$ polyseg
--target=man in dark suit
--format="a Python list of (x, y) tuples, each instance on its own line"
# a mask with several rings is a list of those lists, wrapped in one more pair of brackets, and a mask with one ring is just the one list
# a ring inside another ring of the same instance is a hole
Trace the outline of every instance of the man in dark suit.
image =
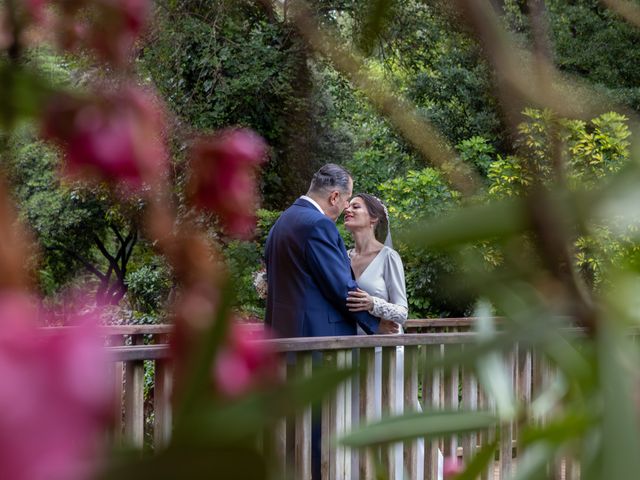
[[(353, 182), (349, 173), (343, 168), (334, 164), (327, 164), (315, 173), (308, 192), (296, 200), (280, 217), (271, 229), (266, 244), (265, 253), (268, 288), (265, 323), (270, 326), (277, 337), (292, 337), (356, 335), (358, 324), (367, 333), (377, 333), (379, 320), (366, 312), (350, 312), (346, 305), (347, 292), (357, 288), (344, 243), (334, 223), (346, 207), (352, 194)], [(312, 479), (319, 480), (321, 471), (319, 411), (315, 410), (312, 428)]]
[(267, 239), (265, 252), (268, 288), (265, 324), (270, 325), (277, 337), (337, 336), (357, 334), (357, 324), (368, 334), (378, 332), (379, 319), (364, 311), (350, 312), (346, 305), (347, 292), (357, 288), (343, 241), (335, 225), (336, 220), (347, 206), (352, 193), (353, 183), (351, 176), (344, 168), (334, 164), (327, 164), (315, 173), (308, 192), (299, 198), (281, 215), (272, 228)]

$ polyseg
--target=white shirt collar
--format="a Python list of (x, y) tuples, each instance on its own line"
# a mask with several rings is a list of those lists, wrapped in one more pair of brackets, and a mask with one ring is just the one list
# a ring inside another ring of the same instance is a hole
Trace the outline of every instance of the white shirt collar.
[(323, 214), (325, 214), (325, 213), (318, 203), (307, 195), (303, 195), (299, 198), (307, 201), (313, 205)]

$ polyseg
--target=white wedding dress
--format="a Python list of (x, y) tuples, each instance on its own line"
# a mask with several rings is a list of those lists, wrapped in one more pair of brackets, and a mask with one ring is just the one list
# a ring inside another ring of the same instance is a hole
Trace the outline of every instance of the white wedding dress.
[[(399, 253), (385, 245), (378, 254), (368, 265), (357, 280), (358, 286), (372, 296), (374, 304), (371, 314), (379, 318), (393, 321), (400, 324), (400, 333), (402, 333), (402, 327), (408, 315), (408, 305), (406, 293), (404, 269)], [(396, 347), (397, 370), (395, 375), (396, 383), (396, 402), (392, 409), (394, 415), (401, 414), (404, 410), (404, 384), (403, 380), (404, 362), (404, 347)], [(376, 418), (381, 417), (382, 363), (382, 348), (376, 348), (375, 356), (376, 408)], [(402, 444), (394, 445), (395, 463), (395, 478), (404, 479), (402, 456), (403, 448)], [(419, 440), (418, 451), (417, 467), (418, 478), (423, 478), (422, 474), (424, 462), (424, 442)], [(421, 409), (417, 397), (413, 409)], [(354, 401), (354, 409), (360, 402)], [(360, 329), (358, 334), (366, 334)], [(358, 418), (358, 414), (354, 414), (352, 418)], [(353, 252), (349, 250), (350, 258)], [(357, 468), (351, 471), (358, 472)], [(357, 462), (355, 455), (353, 460)]]

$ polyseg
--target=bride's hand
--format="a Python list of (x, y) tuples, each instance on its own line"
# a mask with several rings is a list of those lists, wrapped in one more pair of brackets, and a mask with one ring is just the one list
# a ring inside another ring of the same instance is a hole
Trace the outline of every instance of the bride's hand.
[(399, 324), (393, 321), (387, 320), (382, 319), (379, 325), (378, 334), (400, 334), (400, 328)]
[(357, 290), (348, 292), (348, 296), (346, 301), (348, 309), (353, 312), (364, 311), (370, 311), (373, 307), (373, 300), (371, 296), (366, 292), (358, 288)]

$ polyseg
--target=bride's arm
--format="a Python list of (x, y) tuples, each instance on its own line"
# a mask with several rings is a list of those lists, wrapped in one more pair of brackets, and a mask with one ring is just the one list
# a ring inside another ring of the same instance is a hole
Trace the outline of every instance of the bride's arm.
[(408, 316), (408, 307), (388, 302), (378, 297), (372, 296), (371, 297), (373, 301), (373, 305), (369, 312), (374, 316), (386, 320), (392, 321), (402, 325), (405, 322)]
[(408, 316), (408, 304), (406, 295), (405, 278), (403, 265), (400, 256), (396, 251), (392, 250), (386, 260), (384, 271), (384, 277), (387, 288), (389, 301), (376, 297), (372, 297), (373, 304), (369, 311), (372, 315), (385, 320), (393, 321), (402, 325), (406, 320)]

